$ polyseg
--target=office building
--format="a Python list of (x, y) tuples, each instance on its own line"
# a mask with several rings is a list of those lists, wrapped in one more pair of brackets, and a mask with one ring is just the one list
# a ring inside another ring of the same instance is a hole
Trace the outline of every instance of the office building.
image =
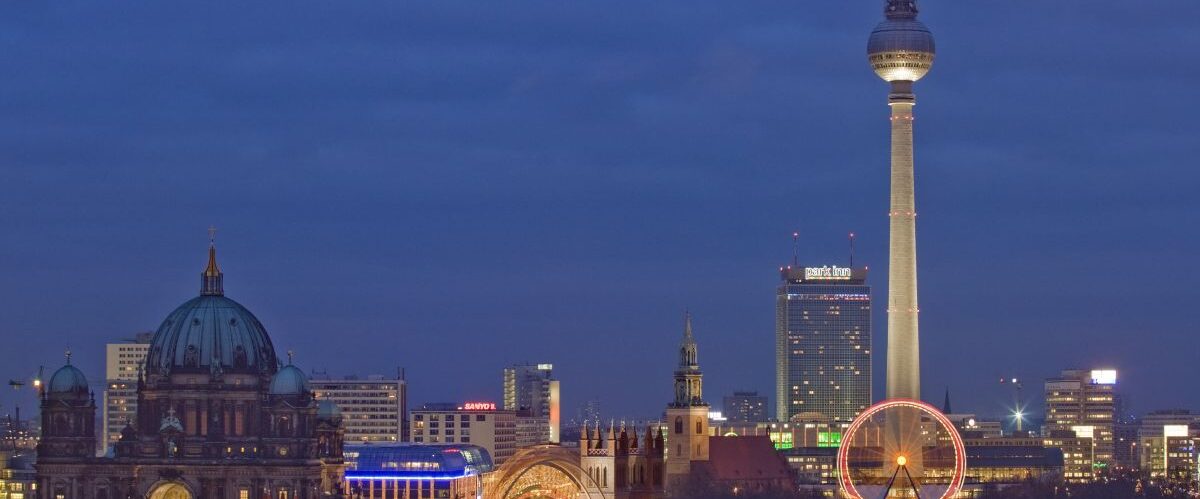
[(1114, 452), (1114, 433), (1115, 413), (1114, 390), (1117, 380), (1117, 372), (1113, 370), (1082, 370), (1073, 369), (1062, 371), (1061, 376), (1045, 380), (1045, 409), (1046, 419), (1043, 429), (1044, 434), (1051, 434), (1056, 431), (1074, 431), (1082, 436), (1089, 434), (1093, 437), (1095, 466), (1098, 471), (1115, 465)]
[(504, 398), (503, 409), (544, 420), (545, 432), (540, 443), (559, 443), (561, 426), (560, 388), (559, 381), (552, 378), (553, 364), (519, 364), (505, 368), (503, 374), (503, 390)]
[(497, 466), (513, 456), (519, 446), (517, 439), (517, 413), (512, 411), (499, 410), (494, 402), (468, 402), (461, 404), (437, 403), (424, 405), (411, 413), (411, 442), (419, 444), (471, 444), (485, 448)]
[(727, 423), (750, 423), (765, 422), (769, 419), (767, 412), (767, 397), (760, 395), (755, 391), (735, 391), (732, 395), (728, 395), (723, 398), (723, 415)]
[(545, 418), (538, 416), (534, 416), (521, 412), (517, 412), (515, 420), (515, 436), (516, 446), (518, 449), (530, 446), (548, 444), (547, 437), (550, 431), (548, 422)]
[(19, 451), (6, 450), (0, 450), (0, 499), (34, 499), (38, 497), (36, 487), (36, 473), (34, 467), (34, 453), (25, 450)]
[(712, 426), (710, 433), (714, 435), (741, 436), (767, 436), (777, 450), (783, 450), (805, 447), (820, 448), (838, 448), (841, 442), (841, 438), (850, 423), (844, 422), (839, 423), (813, 413), (811, 419), (801, 414), (788, 423), (769, 422), (749, 423), (726, 423)]
[(1131, 417), (1119, 417), (1114, 426), (1114, 461), (1117, 469), (1123, 471), (1136, 470), (1140, 467), (1138, 443), (1138, 431), (1140, 427), (1140, 421)]
[(1135, 448), (1138, 452), (1138, 468), (1152, 477), (1162, 477), (1174, 481), (1180, 481), (1183, 477), (1178, 470), (1190, 459), (1196, 458), (1188, 447), (1200, 442), (1200, 415), (1185, 409), (1155, 410), (1147, 414), (1138, 422)]
[(965, 413), (961, 414), (955, 413), (945, 413), (946, 417), (952, 422), (963, 438), (994, 438), (1001, 437), (1003, 433), (1002, 428), (1002, 423), (999, 421), (991, 421), (980, 418), (973, 414)]
[(1186, 486), (1194, 483), (1197, 479), (1198, 452), (1200, 444), (1200, 425), (1192, 424), (1164, 424), (1157, 427), (1143, 425), (1140, 439), (1141, 457), (1141, 470), (1147, 473), (1153, 479), (1163, 479), (1169, 482)]
[(776, 316), (776, 420), (786, 422), (801, 413), (819, 413), (838, 421), (851, 421), (872, 403), (872, 356), (871, 289), (866, 283), (867, 269), (832, 266), (818, 267), (785, 267), (781, 269), (782, 282), (777, 289)]
[(111, 343), (106, 345), (106, 380), (123, 380), (136, 381), (150, 346), (150, 342), (153, 338), (154, 332), (137, 333), (133, 338), (126, 339), (118, 343)]
[(1138, 431), (1138, 436), (1155, 436), (1161, 431), (1163, 426), (1168, 425), (1200, 425), (1200, 413), (1195, 413), (1187, 409), (1168, 409), (1164, 410), (1157, 410), (1149, 412), (1137, 421)]
[(479, 446), (467, 444), (403, 444), (349, 446), (345, 448), (346, 469), (344, 491), (348, 492), (350, 497), (368, 499), (474, 498), (483, 497), (485, 479), (493, 469), (492, 459), (487, 450)]
[(402, 375), (392, 379), (381, 375), (370, 375), (364, 378), (350, 376), (340, 379), (332, 379), (324, 375), (317, 375), (311, 381), (314, 394), (318, 399), (333, 401), (342, 411), (346, 442), (358, 444), (365, 443), (395, 443), (408, 441), (407, 398), (407, 384)]
[(1069, 483), (1086, 483), (1091, 481), (1095, 475), (1094, 458), (1095, 448), (1094, 431), (1089, 427), (1084, 429), (1068, 430), (1057, 430), (1051, 431), (1041, 439), (1043, 446), (1060, 450), (1063, 457), (1063, 480)]
[(102, 448), (112, 447), (119, 439), (122, 428), (136, 417), (137, 407), (136, 381), (153, 337), (154, 332), (143, 332), (119, 343), (106, 344), (106, 363), (105, 388), (103, 394), (104, 412), (102, 418), (102, 426), (104, 430)]

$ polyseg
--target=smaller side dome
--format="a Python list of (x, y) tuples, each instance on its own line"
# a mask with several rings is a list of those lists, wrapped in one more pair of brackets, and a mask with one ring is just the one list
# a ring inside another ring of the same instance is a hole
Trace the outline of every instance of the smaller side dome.
[(62, 397), (77, 396), (85, 398), (89, 395), (89, 387), (85, 376), (79, 369), (68, 363), (54, 373), (51, 378), (48, 387), (48, 392), (51, 397)]
[(309, 392), (309, 388), (308, 377), (298, 368), (290, 364), (278, 371), (272, 378), (269, 389), (269, 395), (275, 395), (292, 396), (305, 394)]
[(339, 406), (329, 399), (322, 399), (319, 403), (317, 415), (318, 420), (337, 422), (342, 419), (342, 411)]

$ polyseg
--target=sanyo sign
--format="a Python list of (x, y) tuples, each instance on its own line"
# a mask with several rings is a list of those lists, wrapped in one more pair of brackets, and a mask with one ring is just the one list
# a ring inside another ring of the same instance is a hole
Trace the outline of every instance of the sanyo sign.
[(804, 280), (850, 280), (852, 277), (852, 269), (848, 267), (828, 266), (822, 267), (808, 267), (804, 268)]

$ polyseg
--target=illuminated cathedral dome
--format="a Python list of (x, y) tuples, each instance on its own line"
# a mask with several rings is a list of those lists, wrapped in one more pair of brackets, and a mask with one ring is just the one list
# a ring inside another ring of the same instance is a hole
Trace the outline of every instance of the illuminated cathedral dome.
[(936, 53), (934, 39), (929, 29), (916, 18), (918, 11), (914, 0), (888, 0), (885, 12), (887, 19), (876, 26), (869, 38), (867, 51), (870, 63), (878, 76), (888, 82), (899, 81), (916, 81), (925, 76), (931, 68)]
[(309, 386), (308, 377), (298, 368), (293, 365), (289, 364), (278, 371), (271, 380), (269, 391), (269, 395), (281, 395), (290, 396), (303, 395), (309, 392)]
[(76, 397), (80, 397), (85, 399), (89, 397), (89, 387), (85, 376), (79, 369), (70, 364), (68, 359), (68, 363), (54, 373), (51, 378), (47, 388), (49, 396), (53, 398)]
[(202, 275), (201, 295), (182, 304), (167, 316), (153, 337), (145, 364), (149, 373), (164, 375), (186, 372), (272, 374), (278, 369), (278, 362), (274, 348), (265, 328), (249, 310), (223, 295), (223, 275), (216, 263), (215, 248), (210, 246), (208, 264)]

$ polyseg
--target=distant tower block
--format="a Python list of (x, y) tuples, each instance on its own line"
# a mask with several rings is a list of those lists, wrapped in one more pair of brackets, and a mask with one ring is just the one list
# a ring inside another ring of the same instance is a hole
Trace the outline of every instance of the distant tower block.
[(878, 76), (891, 84), (889, 103), (891, 110), (891, 177), (889, 285), (888, 308), (887, 397), (920, 399), (918, 301), (916, 267), (913, 132), (914, 83), (926, 75), (931, 68), (935, 54), (934, 40), (928, 28), (916, 19), (918, 10), (914, 0), (888, 0), (885, 10), (886, 20), (879, 24), (870, 35), (868, 46), (869, 61)]

